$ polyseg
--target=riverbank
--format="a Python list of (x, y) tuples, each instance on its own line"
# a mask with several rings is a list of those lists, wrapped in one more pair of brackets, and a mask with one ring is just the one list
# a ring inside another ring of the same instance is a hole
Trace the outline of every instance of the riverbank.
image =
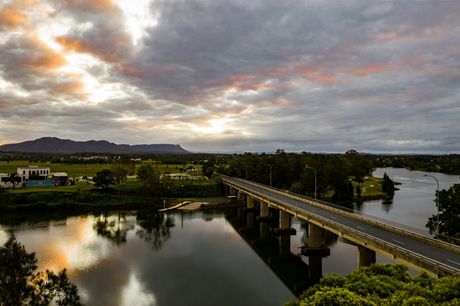
[(165, 203), (173, 202), (179, 199), (191, 198), (212, 197), (220, 196), (222, 194), (220, 184), (216, 181), (196, 182), (192, 181), (179, 183), (173, 182), (163, 185), (153, 193), (145, 188), (140, 181), (135, 180), (112, 186), (104, 190), (96, 188), (92, 184), (78, 183), (72, 186), (27, 188), (7, 190), (0, 193), (0, 210), (53, 210), (60, 209), (82, 211), (101, 208), (124, 209), (142, 209), (147, 207), (162, 208)]

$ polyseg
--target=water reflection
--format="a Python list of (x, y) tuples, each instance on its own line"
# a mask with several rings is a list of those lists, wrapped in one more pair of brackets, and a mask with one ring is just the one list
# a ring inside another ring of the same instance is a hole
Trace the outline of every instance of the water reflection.
[[(65, 217), (60, 220), (20, 223), (15, 226), (0, 225), (0, 232), (7, 236), (9, 231), (14, 232), (20, 242), (24, 244), (28, 251), (35, 251), (39, 260), (39, 268), (68, 269), (70, 278), (79, 288), (84, 303), (88, 305), (186, 305), (194, 304), (207, 305), (279, 305), (294, 297), (278, 278), (258, 258), (225, 220), (223, 212), (214, 213), (176, 214), (170, 216), (147, 213), (125, 213), (121, 212), (89, 216)], [(183, 227), (173, 226), (183, 221)]]
[(96, 218), (93, 228), (97, 234), (103, 237), (108, 239), (116, 245), (119, 245), (127, 242), (127, 235), (130, 230), (134, 229), (134, 224), (127, 224), (126, 219), (126, 214), (123, 212), (119, 212), (114, 216), (109, 216), (109, 214), (105, 213)]
[(139, 306), (148, 306), (157, 305), (157, 302), (155, 296), (144, 288), (143, 284), (134, 273), (131, 273), (127, 284), (122, 290), (120, 305), (123, 306), (130, 306), (134, 305)]
[(142, 239), (154, 250), (159, 250), (170, 236), (171, 234), (170, 229), (175, 226), (174, 220), (172, 216), (149, 211), (141, 211), (137, 213), (138, 226), (139, 224), (140, 228), (135, 233)]

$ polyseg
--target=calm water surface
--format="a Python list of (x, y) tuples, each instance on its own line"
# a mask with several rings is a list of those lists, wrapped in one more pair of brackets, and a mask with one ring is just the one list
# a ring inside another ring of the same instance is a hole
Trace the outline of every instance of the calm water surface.
[(108, 217), (83, 216), (73, 217), (57, 222), (46, 222), (12, 227), (4, 226), (0, 227), (0, 244), (3, 244), (12, 229), (18, 240), (25, 245), (27, 250), (37, 252), (40, 269), (46, 268), (56, 270), (67, 268), (71, 280), (78, 285), (82, 297), (87, 305), (278, 305), (295, 298), (291, 292), (251, 249), (221, 214), (204, 215), (199, 212), (189, 215), (176, 214), (145, 221), (137, 220), (137, 216), (128, 214), (119, 219), (117, 213)]
[[(295, 298), (283, 275), (280, 279), (269, 264), (270, 260), (262, 254), (254, 252), (254, 241), (261, 241), (257, 236), (259, 225), (252, 229), (256, 237), (248, 238), (239, 234), (248, 224), (245, 215), (235, 209), (211, 213), (177, 213), (166, 216), (142, 213), (113, 213), (99, 216), (87, 215), (58, 218), (52, 221), (47, 217), (30, 222), (17, 216), (2, 216), (0, 223), (0, 244), (4, 243), (12, 231), (29, 252), (36, 252), (39, 262), (39, 269), (59, 270), (67, 267), (70, 279), (79, 287), (81, 296), (87, 305), (278, 305)], [(375, 170), (374, 176), (382, 176), (386, 171), (394, 181), (402, 182), (391, 204), (384, 204), (380, 201), (369, 201), (355, 207), (362, 212), (423, 229), (427, 219), (435, 212), (433, 199), (436, 186), (433, 180), (423, 176), (425, 172), (387, 168)], [(303, 266), (311, 270), (319, 270), (322, 275), (333, 273), (344, 275), (357, 268), (357, 248), (332, 234), (327, 234), (325, 240), (330, 249), (330, 255), (321, 259), (302, 257)], [(305, 223), (293, 218), (292, 225), (298, 232), (289, 239), (289, 249), (293, 255), (298, 255), (308, 239)], [(447, 188), (459, 181), (458, 177), (433, 173), (441, 182), (441, 188)], [(377, 261), (383, 263), (395, 263), (390, 259), (377, 254)], [(271, 237), (271, 242), (278, 243), (276, 237)], [(309, 278), (307, 269), (305, 281)], [(272, 254), (271, 259), (278, 257)]]
[(437, 210), (435, 202), (436, 182), (432, 177), (424, 177), (425, 174), (432, 175), (438, 179), (440, 185), (440, 189), (447, 189), (453, 185), (460, 182), (459, 175), (448, 175), (440, 173), (435, 173), (419, 171), (412, 171), (400, 168), (377, 168), (372, 175), (378, 177), (383, 177), (385, 171), (392, 180), (402, 184), (395, 186), (401, 190), (396, 191), (393, 199), (390, 204), (383, 204), (384, 200), (367, 201), (360, 205), (355, 204), (355, 208), (363, 213), (368, 214), (399, 223), (411, 226), (418, 229), (426, 230), (425, 226), (429, 217), (436, 214)]

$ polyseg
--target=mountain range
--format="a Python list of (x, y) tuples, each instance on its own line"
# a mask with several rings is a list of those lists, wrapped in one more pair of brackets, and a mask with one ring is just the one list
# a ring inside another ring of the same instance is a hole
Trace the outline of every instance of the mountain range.
[(59, 153), (63, 154), (78, 153), (109, 153), (116, 154), (139, 153), (173, 153), (177, 154), (182, 153), (190, 153), (179, 145), (175, 144), (142, 144), (138, 145), (116, 144), (104, 140), (98, 141), (93, 140), (87, 141), (75, 141), (67, 139), (62, 139), (54, 137), (44, 137), (38, 139), (19, 143), (0, 145), (0, 151), (7, 152), (47, 153)]

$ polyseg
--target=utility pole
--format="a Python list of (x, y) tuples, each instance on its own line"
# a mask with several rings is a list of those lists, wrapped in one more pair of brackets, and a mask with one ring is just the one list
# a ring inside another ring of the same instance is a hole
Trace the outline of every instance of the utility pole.
[(314, 172), (314, 197), (316, 201), (317, 198), (317, 182), (316, 169), (307, 165), (304, 167), (307, 169), (312, 169)]
[(423, 176), (432, 178), (436, 181), (437, 187), (436, 195), (437, 193), (436, 200), (437, 211), (436, 224), (436, 231), (435, 233), (438, 238), (440, 231), (439, 213), (440, 211), (439, 199), (440, 195), (439, 194), (439, 182), (437, 178), (435, 176), (426, 174)]
[(269, 179), (270, 183), (270, 187), (272, 187), (272, 164), (264, 164), (269, 167), (270, 177), (270, 181)]

